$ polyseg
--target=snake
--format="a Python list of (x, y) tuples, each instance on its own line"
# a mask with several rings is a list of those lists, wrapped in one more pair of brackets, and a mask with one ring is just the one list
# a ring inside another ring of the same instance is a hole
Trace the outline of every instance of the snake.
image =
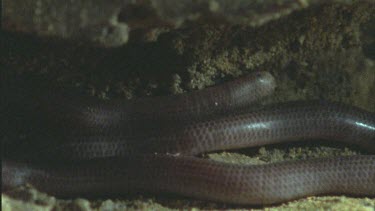
[[(297, 101), (260, 106), (254, 106), (258, 100), (273, 93), (276, 87), (276, 80), (269, 72), (259, 71), (237, 79), (204, 89), (176, 95), (149, 97), (127, 100), (99, 100), (94, 97), (78, 96), (67, 92), (41, 88), (22, 88), (16, 87), (2, 93), (5, 97), (2, 106), (4, 135), (3, 142), (4, 150), (2, 162), (2, 191), (29, 184), (41, 191), (60, 197), (92, 197), (115, 196), (139, 193), (171, 193), (201, 199), (234, 204), (253, 205), (264, 205), (280, 203), (308, 196), (325, 195), (375, 196), (375, 155), (371, 154), (375, 151), (375, 113), (341, 103), (317, 100)], [(320, 140), (342, 142), (359, 146), (370, 153), (363, 155), (357, 155), (289, 161), (258, 165), (244, 165), (220, 162), (199, 157), (202, 153), (307, 140)]]

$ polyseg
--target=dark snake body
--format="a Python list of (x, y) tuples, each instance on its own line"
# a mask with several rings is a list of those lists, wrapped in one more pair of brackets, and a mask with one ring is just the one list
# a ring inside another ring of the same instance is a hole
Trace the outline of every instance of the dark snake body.
[(340, 141), (358, 145), (372, 152), (375, 151), (375, 114), (351, 106), (326, 102), (296, 102), (273, 105), (249, 112), (243, 112), (250, 103), (272, 92), (275, 87), (275, 81), (269, 73), (259, 72), (238, 80), (200, 91), (174, 96), (125, 101), (97, 101), (91, 98), (78, 100), (66, 95), (49, 94), (31, 97), (27, 94), (22, 94), (8, 102), (4, 111), (11, 114), (17, 111), (19, 118), (9, 118), (9, 133), (19, 132), (24, 133), (32, 139), (40, 140), (34, 150), (42, 156), (57, 157), (57, 163), (2, 161), (2, 186), (9, 188), (29, 183), (39, 189), (58, 196), (75, 196), (108, 195), (140, 191), (155, 192), (168, 192), (217, 201), (242, 204), (264, 204), (277, 203), (305, 196), (327, 194), (339, 194), (375, 196), (375, 155), (351, 156), (249, 166), (221, 163), (189, 156), (204, 152), (310, 139), (320, 139)]

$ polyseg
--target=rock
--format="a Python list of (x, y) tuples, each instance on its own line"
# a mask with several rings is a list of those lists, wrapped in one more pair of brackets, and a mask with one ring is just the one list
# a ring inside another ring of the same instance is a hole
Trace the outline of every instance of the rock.
[[(201, 24), (208, 23), (219, 24), (226, 23), (253, 26), (258, 26), (287, 15), (295, 11), (325, 2), (320, 0), (281, 0), (275, 1), (271, 0), (261, 1), (235, 0), (199, 0), (195, 1), (185, 0), (155, 0), (143, 1), (121, 0), (110, 0), (106, 1), (94, 0), (61, 1), (57, 0), (4, 0), (3, 29), (11, 31), (16, 31), (34, 34), (41, 36), (51, 36), (66, 39), (78, 40), (106, 47), (114, 47), (123, 45), (129, 40), (153, 41), (157, 39), (158, 35), (167, 31), (193, 24)], [(356, 2), (351, 0), (331, 0), (327, 2), (349, 3)]]

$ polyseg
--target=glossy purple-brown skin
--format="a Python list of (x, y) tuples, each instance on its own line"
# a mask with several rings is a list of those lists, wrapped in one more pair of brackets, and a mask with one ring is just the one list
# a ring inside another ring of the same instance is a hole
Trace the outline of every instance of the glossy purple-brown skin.
[(46, 152), (50, 150), (66, 159), (88, 159), (100, 157), (125, 156), (131, 153), (163, 153), (193, 155), (205, 152), (258, 146), (277, 143), (319, 139), (329, 141), (343, 142), (359, 146), (370, 152), (375, 152), (375, 114), (347, 105), (328, 102), (308, 101), (306, 102), (294, 102), (275, 104), (255, 111), (242, 114), (235, 114), (199, 122), (186, 123), (182, 128), (164, 128), (152, 135), (124, 136), (78, 136), (72, 137), (55, 147), (50, 147)]
[(117, 196), (140, 192), (154, 192), (175, 193), (205, 199), (229, 203), (244, 204), (268, 204), (281, 202), (307, 196), (327, 194), (344, 194), (360, 196), (375, 196), (375, 155), (341, 157), (309, 160), (294, 162), (286, 162), (263, 165), (242, 165), (228, 164), (191, 157), (158, 155), (150, 156), (133, 156), (125, 158), (79, 161), (71, 165), (67, 164), (57, 165), (46, 165), (20, 164), (8, 162), (2, 162), (2, 184), (13, 187), (27, 183), (32, 184), (38, 189), (60, 197), (85, 196)]
[[(12, 127), (24, 131), (41, 134), (51, 131), (65, 135), (81, 136), (85, 135), (92, 136), (123, 136), (138, 135), (153, 130), (157, 130), (164, 125), (169, 127), (187, 122), (198, 121), (244, 109), (257, 100), (272, 93), (276, 86), (274, 77), (269, 72), (255, 72), (248, 75), (220, 85), (196, 91), (170, 96), (149, 97), (131, 100), (116, 99), (112, 100), (100, 100), (94, 97), (79, 96), (57, 90), (36, 87), (23, 87), (15, 91), (9, 90), (9, 103), (7, 112), (21, 116), (19, 121), (14, 121)], [(22, 105), (22, 109), (13, 108)]]
[[(140, 191), (155, 192), (169, 192), (217, 201), (242, 204), (265, 204), (276, 203), (305, 196), (322, 194), (375, 195), (375, 164), (373, 155), (344, 157), (281, 163), (261, 166), (243, 166), (221, 163), (187, 156), (209, 151), (247, 147), (290, 141), (313, 139), (321, 139), (339, 141), (359, 145), (370, 151), (375, 151), (375, 114), (353, 107), (335, 103), (313, 101), (309, 102), (296, 102), (274, 105), (245, 113), (238, 112), (256, 99), (269, 93), (275, 88), (275, 82), (270, 74), (262, 72), (230, 83), (185, 95), (155, 98), (148, 100), (98, 102), (90, 98), (81, 101), (67, 95), (44, 95), (34, 98), (16, 99), (14, 102), (28, 105), (24, 113), (33, 113), (25, 119), (34, 126), (30, 138), (41, 138), (43, 144), (32, 153), (43, 153), (49, 155), (48, 161), (63, 159), (67, 162), (59, 163), (20, 163), (9, 161), (2, 161), (2, 185), (7, 188), (30, 183), (39, 189), (58, 196), (74, 196), (109, 195)], [(179, 156), (168, 156), (163, 153), (180, 154)], [(19, 122), (15, 121), (15, 125), (23, 129)], [(255, 98), (245, 99), (254, 94)]]

